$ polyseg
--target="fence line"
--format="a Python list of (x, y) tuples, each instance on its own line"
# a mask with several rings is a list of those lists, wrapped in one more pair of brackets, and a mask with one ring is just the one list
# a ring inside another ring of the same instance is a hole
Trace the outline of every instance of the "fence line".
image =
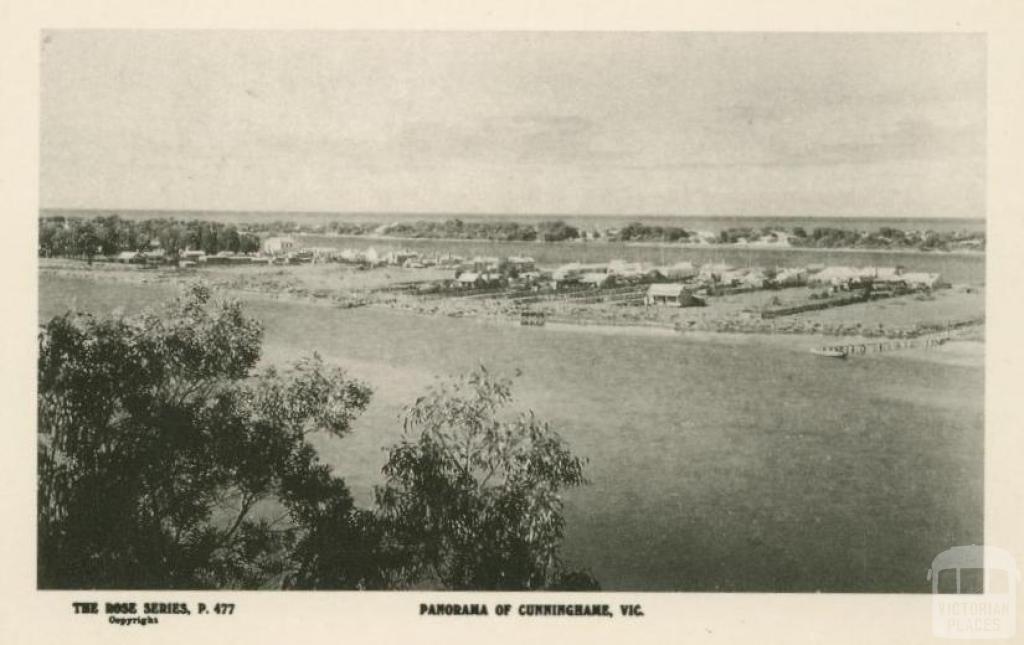
[(941, 346), (952, 339), (951, 334), (945, 333), (938, 336), (926, 337), (920, 337), (912, 339), (889, 341), (874, 343), (859, 343), (821, 346), (818, 351), (840, 352), (850, 355), (860, 355), (870, 353), (878, 353), (903, 349), (920, 348), (930, 349)]

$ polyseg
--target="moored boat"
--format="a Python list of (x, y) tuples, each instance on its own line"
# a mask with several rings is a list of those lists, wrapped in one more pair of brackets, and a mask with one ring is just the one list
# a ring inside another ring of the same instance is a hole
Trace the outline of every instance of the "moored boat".
[(821, 348), (815, 348), (811, 350), (811, 353), (819, 356), (844, 359), (847, 358), (848, 353), (844, 350), (825, 347)]

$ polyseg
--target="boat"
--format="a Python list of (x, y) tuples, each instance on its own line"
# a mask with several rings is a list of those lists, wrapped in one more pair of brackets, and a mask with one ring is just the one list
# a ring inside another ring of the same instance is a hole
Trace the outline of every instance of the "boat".
[(839, 349), (827, 348), (813, 348), (811, 353), (819, 356), (844, 359), (848, 357), (848, 352)]

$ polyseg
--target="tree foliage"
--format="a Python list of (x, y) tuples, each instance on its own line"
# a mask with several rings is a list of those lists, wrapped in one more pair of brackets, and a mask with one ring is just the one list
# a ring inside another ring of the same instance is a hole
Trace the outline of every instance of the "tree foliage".
[(529, 412), (516, 415), (501, 414), (512, 399), (510, 380), (494, 376), (482, 368), (463, 377), (437, 386), (406, 410), (403, 441), (391, 449), (384, 469), (386, 484), (377, 491), (378, 505), (400, 554), (397, 560), (406, 567), (405, 576), (412, 583), (440, 585), (452, 589), (531, 589), (556, 588), (567, 583), (574, 587), (594, 588), (597, 584), (586, 574), (564, 572), (558, 553), (564, 530), (562, 491), (584, 484), (583, 460), (573, 455), (559, 435)]
[(366, 516), (355, 508), (346, 486), (318, 458), (307, 437), (317, 431), (343, 437), (369, 401), (370, 388), (323, 364), (318, 357), (303, 359), (287, 370), (254, 370), (260, 354), (261, 326), (243, 315), (238, 302), (211, 304), (209, 291), (199, 285), (158, 313), (106, 318), (71, 313), (52, 319), (40, 333), (39, 376), (39, 585), (43, 588), (161, 588), (258, 587), (270, 584), (313, 585), (328, 578), (334, 587), (372, 586), (380, 576), (367, 568), (374, 559), (337, 554), (365, 549)]
[(668, 226), (656, 226), (646, 225), (639, 222), (632, 222), (618, 230), (614, 237), (616, 241), (631, 242), (675, 242), (688, 239), (691, 234), (682, 227)]
[(135, 220), (125, 219), (115, 215), (86, 218), (56, 216), (41, 218), (39, 224), (39, 255), (46, 257), (90, 257), (102, 255), (111, 256), (123, 251), (145, 251), (157, 246), (171, 254), (188, 249), (201, 250), (209, 254), (225, 251), (249, 253), (260, 249), (259, 237), (251, 233), (240, 233), (235, 225), (195, 220), (188, 221), (162, 218)]
[(431, 391), (408, 409), (404, 440), (390, 450), (376, 508), (358, 509), (344, 481), (322, 462), (310, 440), (315, 432), (343, 438), (369, 402), (371, 389), (313, 355), (284, 369), (258, 368), (262, 338), (261, 324), (245, 316), (238, 302), (214, 302), (207, 288), (197, 285), (159, 311), (107, 318), (72, 312), (52, 319), (40, 332), (38, 374), (38, 583), (41, 588), (281, 588), (318, 589), (389, 588), (424, 584), (459, 589), (595, 588), (588, 574), (564, 571), (557, 552), (563, 535), (562, 490), (583, 484), (583, 463), (550, 428), (531, 414), (501, 415), (511, 398), (510, 382), (481, 370)]

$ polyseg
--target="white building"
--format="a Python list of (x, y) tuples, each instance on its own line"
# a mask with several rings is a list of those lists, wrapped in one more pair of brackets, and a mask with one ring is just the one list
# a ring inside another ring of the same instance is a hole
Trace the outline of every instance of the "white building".
[(261, 245), (261, 249), (264, 254), (271, 255), (282, 255), (293, 251), (297, 249), (297, 243), (292, 237), (270, 237), (262, 241)]

